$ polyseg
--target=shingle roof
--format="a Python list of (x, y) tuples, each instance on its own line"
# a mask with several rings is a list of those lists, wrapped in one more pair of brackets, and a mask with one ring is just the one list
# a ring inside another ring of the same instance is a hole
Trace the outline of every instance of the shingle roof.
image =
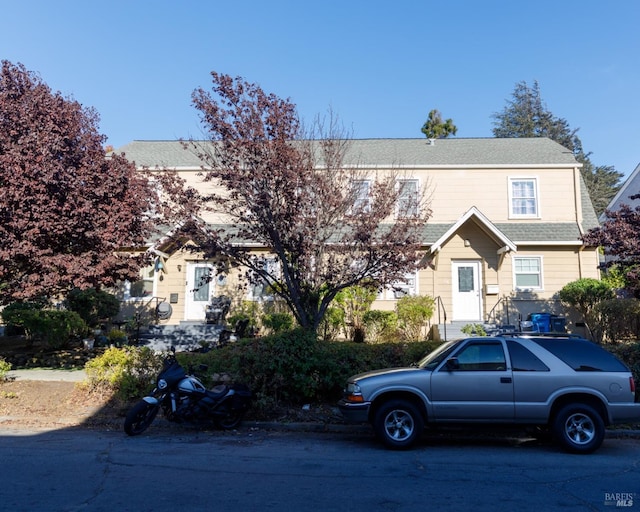
[[(396, 167), (573, 167), (580, 165), (569, 150), (547, 138), (461, 138), (429, 140), (425, 138), (415, 139), (356, 139), (349, 142), (345, 161), (365, 167), (391, 168)], [(175, 141), (134, 141), (116, 150), (138, 166), (186, 169), (199, 169), (202, 164), (192, 149), (185, 149), (183, 142)], [(515, 242), (556, 242), (577, 241), (581, 235), (578, 223), (502, 223), (494, 225)], [(581, 180), (583, 230), (587, 231), (599, 224), (583, 180)], [(424, 239), (426, 245), (436, 241), (450, 228), (452, 224), (429, 224), (425, 228)], [(208, 141), (197, 144), (210, 144)]]
[[(544, 138), (500, 138), (438, 139), (430, 143), (429, 139), (356, 139), (349, 142), (346, 161), (364, 166), (386, 167), (395, 166), (444, 166), (574, 166), (579, 165), (570, 151), (550, 139)], [(201, 163), (192, 150), (186, 149), (180, 141), (134, 141), (116, 150), (119, 153), (124, 152), (127, 158), (140, 166), (190, 168), (199, 168)]]

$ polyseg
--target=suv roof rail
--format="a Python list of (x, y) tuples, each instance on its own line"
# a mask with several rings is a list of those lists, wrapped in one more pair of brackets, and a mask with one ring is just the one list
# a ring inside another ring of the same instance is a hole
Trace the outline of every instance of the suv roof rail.
[(523, 332), (518, 332), (506, 333), (498, 336), (527, 337), (545, 337), (568, 338), (583, 339), (584, 337), (577, 334), (570, 333), (548, 332), (537, 332), (525, 331)]

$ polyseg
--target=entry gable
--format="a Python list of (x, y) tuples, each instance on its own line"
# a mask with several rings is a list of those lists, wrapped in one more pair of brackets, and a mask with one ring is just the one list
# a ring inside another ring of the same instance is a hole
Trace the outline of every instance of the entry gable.
[(439, 252), (444, 244), (469, 220), (474, 219), (488, 233), (495, 239), (499, 247), (498, 254), (503, 254), (509, 252), (517, 252), (517, 246), (499, 229), (483, 214), (474, 206), (466, 212), (438, 239), (431, 245), (429, 253), (434, 254)]

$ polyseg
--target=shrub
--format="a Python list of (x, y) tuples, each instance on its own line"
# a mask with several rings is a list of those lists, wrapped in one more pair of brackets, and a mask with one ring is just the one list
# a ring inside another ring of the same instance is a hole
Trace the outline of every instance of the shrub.
[(559, 297), (562, 302), (568, 305), (575, 307), (582, 316), (595, 341), (599, 343), (602, 342), (602, 332), (600, 315), (596, 308), (597, 304), (603, 301), (615, 298), (615, 293), (610, 284), (596, 279), (588, 278), (583, 278), (569, 283), (562, 288), (559, 293)]
[(332, 341), (337, 339), (345, 323), (345, 313), (343, 309), (338, 307), (328, 307), (318, 329), (318, 332), (324, 341)]
[(247, 330), (253, 332), (257, 332), (259, 327), (260, 305), (254, 301), (242, 301), (240, 304), (232, 308), (232, 311), (227, 318), (227, 323), (234, 329), (235, 329), (239, 321), (248, 320)]
[(634, 377), (636, 385), (636, 401), (640, 400), (640, 342), (636, 342), (632, 343), (623, 343), (610, 348), (609, 350), (621, 359), (630, 369)]
[(364, 322), (366, 330), (366, 334), (365, 339), (371, 343), (388, 342), (397, 341), (398, 333), (398, 318), (396, 313), (392, 311), (370, 310), (364, 314)]
[(344, 321), (343, 326), (347, 339), (359, 342), (364, 342), (365, 338), (364, 316), (369, 310), (377, 295), (377, 290), (373, 287), (365, 284), (351, 286), (338, 292), (335, 297), (334, 302), (336, 306), (343, 310), (344, 314)]
[(111, 329), (108, 334), (108, 339), (110, 344), (117, 346), (121, 346), (126, 344), (128, 339), (127, 334), (123, 331), (119, 329)]
[(423, 328), (429, 321), (433, 315), (435, 300), (428, 296), (405, 296), (397, 301), (396, 308), (400, 330), (407, 341), (416, 341), (424, 339)]
[(12, 367), (10, 363), (6, 361), (1, 357), (0, 358), (0, 382), (1, 382), (7, 379), (6, 374), (10, 371)]
[(284, 331), (290, 330), (293, 326), (294, 322), (293, 316), (289, 313), (283, 312), (276, 312), (263, 315), (262, 319), (262, 323), (264, 327), (268, 329), (273, 333), (280, 333)]
[(157, 374), (162, 370), (162, 356), (155, 354), (149, 347), (128, 347), (108, 349), (101, 355), (89, 361), (85, 366), (87, 377), (85, 385), (91, 389), (107, 389), (115, 393), (116, 397), (124, 401), (144, 395), (154, 385)]
[(633, 340), (638, 340), (640, 337), (640, 301), (634, 298), (622, 299), (615, 299), (605, 300), (597, 304), (594, 309), (598, 317), (602, 334), (600, 339), (605, 343), (618, 343), (622, 341)]
[(241, 341), (235, 344), (203, 354), (177, 354), (183, 365), (207, 364), (209, 374), (228, 374), (231, 379), (249, 385), (256, 398), (256, 404), (292, 403), (297, 404), (315, 401), (337, 401), (347, 378), (352, 375), (376, 368), (406, 366), (420, 359), (440, 343), (434, 342), (363, 344), (349, 342), (327, 342), (317, 340), (315, 336), (300, 329), (295, 329), (282, 334)]
[(23, 327), (30, 341), (40, 341), (46, 344), (53, 349), (57, 349), (66, 347), (72, 338), (81, 336), (87, 331), (87, 326), (77, 313), (71, 311), (67, 311), (39, 309), (20, 308), (15, 311), (16, 315), (12, 315), (12, 322)]
[(237, 371), (241, 380), (253, 389), (258, 390), (264, 395), (277, 401), (282, 400), (288, 401), (302, 399), (314, 399), (318, 385), (318, 343), (314, 334), (300, 329), (296, 329), (285, 333), (255, 339), (250, 344), (244, 345), (247, 351), (239, 356)]
[(81, 290), (76, 288), (70, 291), (64, 302), (66, 309), (77, 312), (89, 327), (94, 327), (100, 324), (100, 322), (114, 317), (120, 312), (120, 303), (115, 296), (104, 291), (92, 288)]
[(41, 302), (16, 302), (6, 306), (0, 313), (6, 326), (5, 332), (8, 336), (12, 335), (25, 334), (26, 332), (24, 322), (26, 317), (30, 315), (30, 312), (42, 310), (45, 306), (45, 304)]
[(461, 328), (461, 332), (469, 335), (482, 336), (487, 336), (486, 330), (485, 330), (483, 325), (478, 323), (472, 324), (466, 324)]

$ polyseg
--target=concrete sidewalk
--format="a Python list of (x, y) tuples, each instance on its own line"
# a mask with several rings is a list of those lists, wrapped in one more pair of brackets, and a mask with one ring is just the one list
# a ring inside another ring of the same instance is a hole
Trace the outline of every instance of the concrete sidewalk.
[(55, 381), (78, 382), (83, 381), (86, 377), (86, 372), (82, 369), (78, 370), (48, 369), (27, 369), (23, 370), (12, 370), (6, 373), (7, 379), (14, 380), (47, 381)]

